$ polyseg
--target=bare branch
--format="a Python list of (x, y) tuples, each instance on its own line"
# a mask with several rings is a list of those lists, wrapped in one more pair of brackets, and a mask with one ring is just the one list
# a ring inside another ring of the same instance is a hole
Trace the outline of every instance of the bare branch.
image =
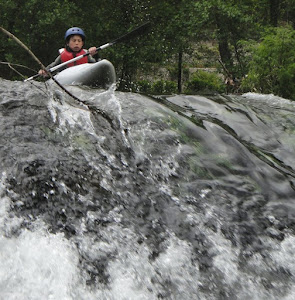
[(29, 53), (32, 57), (39, 65), (42, 69), (45, 69), (45, 67), (41, 62), (28, 47), (24, 44), (16, 37), (11, 33), (2, 27), (0, 27), (0, 30), (9, 37), (15, 41)]

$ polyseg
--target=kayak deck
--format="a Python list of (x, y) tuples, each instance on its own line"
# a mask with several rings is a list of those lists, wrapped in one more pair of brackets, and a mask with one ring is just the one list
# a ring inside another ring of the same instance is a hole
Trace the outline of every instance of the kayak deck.
[(111, 62), (105, 59), (104, 59), (94, 63), (90, 63), (82, 64), (68, 68), (62, 71), (54, 76), (57, 81), (61, 84), (68, 85), (84, 85), (94, 87), (102, 88), (106, 89), (116, 82), (116, 76), (115, 69)]

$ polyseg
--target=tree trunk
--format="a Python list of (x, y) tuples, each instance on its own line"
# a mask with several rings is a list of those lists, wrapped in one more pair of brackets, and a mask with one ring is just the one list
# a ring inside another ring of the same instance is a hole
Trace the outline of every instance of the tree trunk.
[(280, 0), (270, 0), (270, 7), (269, 5), (270, 13), (270, 24), (275, 27), (279, 26), (278, 25), (278, 22), (280, 10)]
[(215, 14), (215, 20), (217, 29), (217, 33), (218, 47), (221, 60), (228, 70), (231, 71), (233, 67), (233, 64), (231, 52), (229, 47), (228, 36), (229, 34), (226, 22), (225, 21), (218, 11), (216, 11)]
[(219, 39), (218, 42), (218, 47), (220, 56), (222, 61), (227, 68), (227, 69), (231, 70), (233, 65), (232, 61), (231, 54), (228, 43), (227, 38), (226, 40), (224, 36), (223, 39)]
[(119, 79), (119, 83), (118, 90), (123, 91), (129, 91), (131, 87), (132, 79), (132, 73), (133, 73), (128, 62), (128, 58), (126, 57), (123, 58), (123, 63), (121, 69), (121, 74)]
[(182, 49), (181, 49), (178, 54), (178, 93), (180, 94), (182, 91), (182, 68), (183, 54)]

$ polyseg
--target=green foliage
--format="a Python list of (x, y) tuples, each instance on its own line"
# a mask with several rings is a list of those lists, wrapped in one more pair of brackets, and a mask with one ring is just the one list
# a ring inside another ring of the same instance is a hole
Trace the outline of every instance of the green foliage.
[(176, 83), (172, 81), (158, 80), (152, 86), (152, 93), (155, 94), (172, 94), (177, 92), (177, 85)]
[(193, 94), (204, 91), (209, 91), (218, 92), (220, 93), (225, 92), (225, 85), (220, 77), (215, 73), (211, 73), (204, 71), (200, 70), (193, 75), (191, 80), (189, 81), (188, 82), (186, 86), (185, 93), (189, 94)]
[[(225, 75), (231, 74), (233, 78), (240, 78), (245, 75), (246, 71), (243, 59), (243, 49), (239, 43), (240, 40), (255, 39), (259, 38), (261, 23), (260, 23), (264, 18), (267, 7), (267, 1), (244, 0), (246, 1), (234, 0), (223, 1), (221, 0), (201, 0), (195, 1), (196, 21), (203, 35), (205, 34), (204, 39), (215, 40), (218, 45), (219, 58), (223, 65), (222, 69)], [(205, 31), (201, 29), (205, 27)]]
[(277, 95), (295, 100), (295, 31), (289, 27), (280, 27), (276, 28), (273, 28), (266, 33), (261, 43), (257, 44), (253, 48), (252, 59), (249, 65), (249, 72), (247, 77), (242, 81), (242, 88), (246, 91), (255, 91), (263, 93), (273, 93)]
[(133, 91), (140, 92), (140, 93), (153, 94), (159, 95), (160, 94), (165, 95), (163, 94), (168, 94), (168, 95), (177, 93), (177, 83), (172, 81), (164, 80), (158, 80), (154, 82), (151, 82), (147, 80), (143, 80), (136, 82), (135, 88), (133, 88)]
[[(268, 0), (197, 0), (148, 0), (102, 0), (98, 1), (56, 0), (47, 1), (35, 0), (0, 0), (0, 25), (16, 36), (33, 51), (36, 56), (46, 65), (52, 62), (57, 55), (57, 50), (64, 45), (64, 33), (70, 26), (80, 26), (86, 33), (86, 47), (102, 45), (124, 34), (128, 31), (149, 20), (153, 24), (150, 32), (125, 43), (119, 43), (100, 52), (101, 58), (107, 58), (114, 64), (119, 80), (121, 90), (139, 90), (143, 92), (162, 93), (176, 93), (176, 83), (182, 68), (182, 80), (184, 84), (187, 77), (184, 73), (184, 66), (196, 67), (200, 64), (200, 60), (208, 62), (208, 67), (222, 66), (221, 72), (234, 78), (242, 78), (250, 67), (249, 75), (244, 84), (244, 88), (275, 92), (284, 96), (293, 97), (293, 75), (294, 67), (292, 59), (294, 53), (287, 48), (289, 62), (282, 55), (287, 50), (281, 51), (282, 61), (275, 61), (275, 52), (280, 53), (278, 45), (274, 42), (268, 47), (274, 47), (273, 52), (266, 54), (258, 54), (254, 50), (248, 51), (247, 44), (249, 40), (258, 41), (265, 26), (276, 23), (281, 24), (295, 22), (295, 0), (280, 1), (279, 11), (275, 12)], [(19, 46), (2, 33), (0, 39), (0, 59), (24, 65), (38, 70), (38, 64)], [(143, 79), (151, 64), (170, 70), (170, 78), (173, 82), (162, 81), (146, 82), (136, 82), (140, 70)], [(212, 78), (198, 78), (191, 79), (187, 86), (189, 92), (205, 88), (223, 91), (224, 87)], [(12, 79), (13, 73), (5, 65), (0, 67), (0, 76)], [(262, 59), (260, 63), (260, 56), (269, 56), (268, 67)], [(198, 46), (209, 44), (214, 46), (209, 50)], [(183, 54), (183, 61), (178, 61), (179, 53)], [(288, 41), (282, 47), (292, 43)], [(219, 65), (217, 58), (223, 63)], [(255, 65), (258, 70), (255, 74)], [(257, 56), (252, 59), (252, 54)], [(284, 68), (278, 68), (278, 64)]]
[(146, 80), (141, 80), (136, 83), (136, 90), (134, 91), (144, 93), (146, 94), (151, 93), (151, 89), (152, 85), (150, 81)]
[[(58, 49), (64, 46), (64, 33), (67, 28), (78, 21), (78, 16), (76, 13), (76, 6), (67, 0), (61, 2), (57, 0), (47, 1), (35, 0), (23, 1), (14, 0), (10, 1), (0, 1), (0, 11), (5, 12), (1, 17), (1, 25), (19, 39), (46, 65), (54, 60), (58, 53)], [(21, 64), (38, 70), (39, 66), (22, 47), (18, 45), (15, 41), (7, 38), (3, 33), (0, 37), (1, 51), (5, 54), (3, 58), (9, 57), (10, 62)], [(4, 72), (1, 71), (0, 76), (5, 77), (6, 73), (4, 69)]]

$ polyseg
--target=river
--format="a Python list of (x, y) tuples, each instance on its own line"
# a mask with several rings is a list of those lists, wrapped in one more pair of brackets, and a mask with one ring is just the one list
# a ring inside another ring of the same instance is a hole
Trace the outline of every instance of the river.
[(45, 299), (72, 300), (173, 299), (290, 300), (295, 298), (295, 193), (294, 189), (295, 111), (295, 102), (275, 96), (250, 93), (242, 95), (183, 95), (151, 97), (134, 93), (123, 93), (111, 88), (107, 91), (78, 87), (68, 87), (73, 94), (89, 104), (81, 106), (56, 87), (43, 83), (25, 83), (0, 79), (0, 158), (0, 299), (40, 300)]

